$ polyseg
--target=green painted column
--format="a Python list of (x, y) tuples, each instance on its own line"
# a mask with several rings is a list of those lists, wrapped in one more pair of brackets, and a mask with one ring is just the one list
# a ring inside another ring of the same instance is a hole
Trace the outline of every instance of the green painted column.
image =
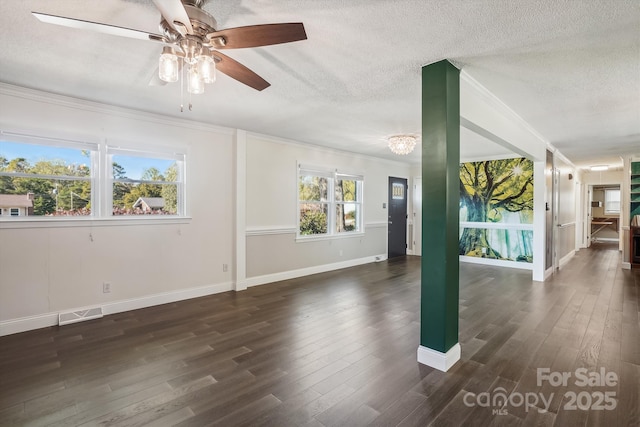
[(418, 350), (418, 361), (444, 371), (448, 370), (460, 357), (460, 347), (458, 343), (459, 285), (459, 174), (460, 152), (460, 97), (459, 70), (448, 61), (444, 60), (422, 68), (422, 217), (421, 327), (420, 346)]

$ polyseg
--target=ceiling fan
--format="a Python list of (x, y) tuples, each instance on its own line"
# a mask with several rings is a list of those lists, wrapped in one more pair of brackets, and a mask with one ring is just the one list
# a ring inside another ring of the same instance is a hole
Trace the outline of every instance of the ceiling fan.
[(303, 23), (288, 23), (255, 25), (218, 30), (216, 19), (202, 8), (206, 0), (152, 0), (161, 13), (160, 34), (149, 33), (144, 31), (32, 11), (33, 16), (44, 22), (69, 27), (95, 31), (108, 34), (157, 42), (164, 45), (160, 58), (157, 78), (152, 78), (151, 84), (163, 84), (177, 81), (179, 73), (183, 73), (183, 78), (190, 93), (198, 94), (204, 92), (204, 83), (213, 83), (216, 69), (242, 83), (260, 91), (270, 86), (268, 82), (247, 67), (220, 52), (225, 49), (246, 48), (272, 45), (303, 40), (307, 38)]

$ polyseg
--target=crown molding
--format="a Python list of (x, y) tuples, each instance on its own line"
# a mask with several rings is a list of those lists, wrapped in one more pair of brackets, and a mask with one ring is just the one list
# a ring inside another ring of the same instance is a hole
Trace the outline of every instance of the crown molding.
[(156, 124), (168, 124), (174, 126), (195, 130), (219, 133), (227, 135), (233, 135), (236, 129), (185, 119), (181, 119), (170, 116), (106, 104), (96, 102), (29, 88), (12, 85), (0, 82), (0, 95), (11, 96), (58, 106), (111, 115), (134, 120), (141, 120)]
[(303, 142), (280, 137), (257, 133), (255, 132), (247, 131), (247, 135), (264, 140), (264, 141), (279, 144), (293, 146), (298, 148), (313, 149), (321, 152), (348, 156), (352, 158), (354, 157), (369, 160), (377, 161), (404, 167), (412, 166), (413, 164), (409, 162), (396, 161), (381, 157), (344, 150), (318, 145), (311, 143)]

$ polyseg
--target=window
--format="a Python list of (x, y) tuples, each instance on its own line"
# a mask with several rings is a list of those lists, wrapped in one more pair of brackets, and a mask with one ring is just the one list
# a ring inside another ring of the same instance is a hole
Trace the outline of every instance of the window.
[(139, 215), (185, 216), (184, 173), (186, 155), (159, 147), (146, 151), (127, 147), (26, 135), (0, 131), (0, 212), (4, 211), (4, 222), (12, 217), (82, 217), (105, 218)]
[(362, 180), (354, 176), (336, 174), (335, 185), (336, 218), (335, 229), (337, 233), (353, 231), (361, 231), (361, 223), (360, 218), (362, 210), (361, 204)]
[(0, 143), (0, 206), (10, 210), (10, 216), (86, 216), (92, 213), (93, 165), (97, 157), (97, 145), (93, 144), (15, 135), (9, 136), (3, 133)]
[(620, 214), (620, 206), (621, 202), (620, 189), (616, 189), (610, 188), (612, 189), (605, 189), (605, 204), (604, 208), (605, 214)]
[(316, 168), (300, 166), (298, 180), (298, 209), (299, 213), (298, 236), (329, 236), (362, 231), (362, 204), (363, 180), (362, 176), (344, 174)]
[(149, 153), (147, 152), (109, 148), (109, 163), (111, 167), (111, 189), (112, 215), (183, 215), (183, 173), (184, 155), (178, 154)]

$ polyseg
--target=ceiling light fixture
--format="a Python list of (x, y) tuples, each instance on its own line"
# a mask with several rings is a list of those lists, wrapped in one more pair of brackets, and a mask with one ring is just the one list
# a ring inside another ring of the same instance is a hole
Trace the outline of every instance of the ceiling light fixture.
[(388, 138), (388, 145), (391, 151), (396, 154), (401, 155), (406, 155), (412, 152), (416, 145), (417, 141), (417, 137), (413, 135), (396, 135)]
[[(163, 81), (170, 83), (175, 82), (179, 80), (179, 71), (183, 70), (181, 86), (186, 83), (186, 90), (191, 94), (204, 94), (205, 84), (210, 84), (215, 82), (216, 78), (216, 62), (210, 50), (204, 47), (196, 40), (186, 38), (181, 41), (180, 46), (183, 52), (178, 52), (173, 48), (165, 46), (159, 58), (159, 62), (158, 77)], [(191, 103), (188, 108), (191, 109)]]
[(202, 8), (207, 0), (152, 0), (161, 15), (158, 33), (151, 33), (141, 30), (126, 28), (106, 23), (95, 22), (32, 11), (33, 15), (42, 22), (73, 28), (90, 30), (101, 33), (150, 41), (163, 44), (163, 49), (158, 59), (159, 69), (148, 84), (153, 86), (176, 82), (180, 82), (181, 110), (182, 112), (185, 89), (189, 95), (189, 110), (192, 110), (191, 95), (203, 93), (205, 85), (216, 81), (216, 69), (234, 79), (258, 91), (265, 89), (271, 85), (258, 74), (219, 51), (225, 49), (253, 48), (307, 40), (307, 35), (302, 23), (288, 23), (253, 25), (223, 29), (219, 29), (215, 18)]
[(597, 165), (595, 166), (591, 166), (590, 170), (593, 171), (606, 171), (609, 169), (608, 165)]
[(171, 47), (165, 46), (159, 59), (159, 78), (163, 81), (170, 83), (178, 81), (178, 73), (179, 67), (178, 58), (174, 51)]

